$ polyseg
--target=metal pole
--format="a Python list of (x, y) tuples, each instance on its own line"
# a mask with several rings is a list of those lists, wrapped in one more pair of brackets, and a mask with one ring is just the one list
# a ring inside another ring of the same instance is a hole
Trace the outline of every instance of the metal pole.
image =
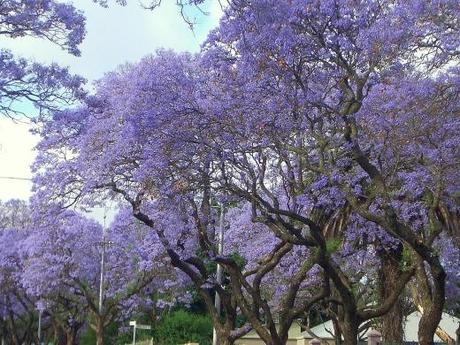
[(133, 328), (133, 341), (132, 345), (135, 345), (136, 341), (136, 325), (134, 325)]
[[(101, 276), (99, 280), (99, 306), (98, 304), (99, 317), (102, 321), (102, 303), (104, 300), (104, 290), (105, 260), (105, 230), (106, 232), (105, 225), (106, 214), (104, 211), (104, 225), (102, 229), (102, 241), (101, 246), (102, 244), (101, 263)], [(99, 344), (99, 340), (97, 345), (101, 345), (103, 344)]]
[[(224, 210), (223, 205), (224, 204), (220, 203), (220, 210), (218, 240), (218, 255), (223, 255), (224, 229)], [(223, 272), (221, 264), (217, 264), (216, 279), (218, 284), (221, 285), (223, 278)], [(221, 300), (219, 295), (216, 291), (215, 298), (215, 307), (218, 314), (220, 317), (221, 309)], [(213, 329), (213, 345), (217, 345), (217, 332), (215, 326)]]
[(38, 325), (38, 339), (39, 345), (41, 344), (41, 328), (42, 314), (42, 310), (39, 310)]
[(98, 309), (100, 316), (102, 312), (103, 302), (103, 291), (104, 279), (105, 259), (105, 244), (106, 243), (102, 242), (102, 246), (101, 263), (100, 282), (99, 289), (99, 302)]
[(99, 303), (98, 307), (99, 315), (103, 314), (102, 313), (103, 303), (103, 293), (105, 264), (105, 248), (106, 242), (105, 244), (106, 228), (106, 211), (104, 211), (104, 218), (102, 243), (101, 264), (100, 275), (99, 296)]
[(3, 295), (3, 299), (2, 312), (3, 316), (2, 317), (2, 330), (1, 345), (5, 345), (5, 337), (6, 321), (6, 295)]

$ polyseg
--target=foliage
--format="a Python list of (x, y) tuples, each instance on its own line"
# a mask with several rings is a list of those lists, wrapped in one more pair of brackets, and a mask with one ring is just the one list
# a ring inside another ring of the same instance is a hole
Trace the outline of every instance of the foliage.
[(208, 316), (190, 313), (184, 310), (176, 310), (167, 316), (154, 331), (154, 338), (157, 343), (163, 345), (175, 345), (190, 342), (194, 342), (205, 345), (210, 345), (212, 342), (212, 330), (213, 326), (211, 320)]
[[(56, 109), (82, 97), (83, 93), (81, 86), (84, 81), (81, 77), (70, 74), (67, 68), (63, 68), (55, 64), (48, 66), (16, 57), (8, 50), (0, 49), (0, 115), (12, 117), (19, 115), (30, 115), (21, 110), (32, 104), (41, 111), (45, 110)], [(23, 0), (7, 0), (0, 3), (0, 35), (13, 38), (28, 36), (49, 40), (75, 56), (80, 54), (78, 47), (85, 35), (85, 19), (82, 13), (71, 5), (52, 0), (35, 1)]]
[[(336, 321), (346, 344), (355, 345), (360, 326), (389, 313), (411, 280), (415, 285), (412, 301), (425, 310), (418, 329), (421, 344), (431, 343), (446, 300), (458, 293), (458, 276), (448, 262), (457, 260), (459, 243), (458, 204), (460, 151), (459, 92), (459, 7), (454, 0), (424, 1), (247, 0), (230, 1), (219, 27), (212, 32), (199, 55), (160, 50), (136, 64), (125, 65), (102, 78), (80, 106), (58, 110), (42, 123), (35, 170), (33, 209), (49, 221), (56, 218), (52, 210), (99, 205), (109, 198), (123, 203), (122, 210), (109, 234), (124, 250), (133, 252), (135, 261), (111, 247), (115, 284), (108, 288), (107, 299), (124, 310), (126, 316), (139, 301), (129, 299), (142, 290), (136, 283), (154, 269), (163, 273), (169, 263), (175, 268), (152, 287), (159, 291), (191, 280), (216, 329), (221, 343), (230, 343), (253, 328), (268, 345), (284, 344), (292, 321), (306, 316), (314, 305)], [(75, 228), (77, 220), (56, 233), (56, 225), (38, 228), (44, 235), (53, 236), (48, 242), (32, 236), (26, 254), (34, 258), (29, 267), (31, 278), (63, 273), (64, 285), (80, 276), (77, 262), (90, 259), (89, 255), (74, 261), (69, 246), (85, 239)], [(215, 211), (216, 200), (228, 206), (223, 254), (218, 251), (219, 212)], [(399, 274), (384, 291), (377, 286), (379, 273), (389, 267), (387, 257), (397, 252), (392, 263)], [(63, 243), (63, 250), (46, 257), (46, 243)], [(88, 288), (80, 284), (76, 290), (93, 291), (97, 280), (88, 278)], [(218, 281), (215, 268), (218, 263), (224, 270), (224, 283)], [(216, 291), (222, 299), (222, 313), (213, 306)], [(180, 313), (170, 321), (175, 328), (180, 320), (190, 318)], [(35, 275), (41, 257), (57, 264), (44, 263)], [(100, 240), (100, 228), (87, 234)], [(128, 306), (119, 303), (124, 297), (129, 300)], [(178, 5), (203, 3), (178, 1)], [(75, 240), (65, 240), (66, 234)]]

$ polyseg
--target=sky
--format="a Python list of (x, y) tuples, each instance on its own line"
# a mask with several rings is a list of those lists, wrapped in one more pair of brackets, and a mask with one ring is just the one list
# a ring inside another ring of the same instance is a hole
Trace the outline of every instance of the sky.
[[(63, 66), (69, 66), (71, 71), (88, 79), (88, 87), (91, 87), (93, 81), (99, 79), (106, 73), (127, 62), (135, 62), (161, 48), (183, 51), (198, 52), (209, 31), (218, 24), (221, 11), (218, 1), (211, 1), (205, 10), (209, 15), (204, 15), (192, 7), (188, 11), (188, 17), (193, 18), (196, 24), (193, 32), (182, 18), (173, 0), (163, 1), (161, 6), (152, 11), (141, 8), (138, 1), (130, 1), (127, 6), (112, 5), (107, 8), (100, 7), (91, 0), (74, 0), (74, 5), (85, 12), (87, 20), (87, 35), (80, 48), (82, 52), (81, 57), (74, 57), (47, 41), (28, 37), (13, 39), (2, 37), (1, 48), (11, 49), (16, 56), (22, 56), (44, 63), (56, 62)], [(39, 140), (29, 132), (31, 126), (26, 123), (14, 122), (10, 119), (0, 118), (0, 200), (5, 201), (12, 198), (27, 199), (31, 196), (31, 182), (25, 179), (33, 177), (29, 166), (33, 163), (35, 155), (34, 147)], [(20, 180), (6, 179), (4, 177), (22, 178)]]

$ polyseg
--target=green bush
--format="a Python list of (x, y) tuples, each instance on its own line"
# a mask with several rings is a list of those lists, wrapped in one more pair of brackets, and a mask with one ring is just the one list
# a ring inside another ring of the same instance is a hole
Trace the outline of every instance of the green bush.
[(183, 344), (189, 342), (195, 342), (201, 345), (210, 345), (212, 342), (212, 338), (213, 326), (211, 320), (208, 316), (198, 314), (194, 314), (183, 310), (177, 310), (168, 315), (159, 325), (154, 332), (156, 344), (165, 345), (172, 345)]
[[(132, 336), (128, 335), (123, 335), (119, 336), (118, 333), (119, 325), (116, 323), (112, 323), (106, 327), (104, 334), (105, 340), (104, 338), (104, 343), (109, 344), (123, 344), (131, 342)], [(94, 330), (89, 327), (81, 334), (80, 345), (92, 345), (96, 344), (96, 335)]]

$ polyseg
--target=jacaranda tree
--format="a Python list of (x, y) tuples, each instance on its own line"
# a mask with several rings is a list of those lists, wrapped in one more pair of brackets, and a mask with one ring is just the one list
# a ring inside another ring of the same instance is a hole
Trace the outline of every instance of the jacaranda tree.
[[(81, 97), (83, 79), (69, 73), (68, 69), (54, 64), (48, 66), (30, 61), (24, 58), (15, 57), (11, 51), (4, 49), (0, 49), (0, 115), (12, 117), (25, 114), (30, 116), (28, 108), (33, 105), (40, 110), (55, 109)], [(51, 41), (71, 54), (79, 56), (80, 52), (78, 46), (82, 41), (85, 35), (85, 19), (82, 13), (71, 5), (51, 0), (40, 1), (16, 0), (9, 0), (0, 2), (0, 37), (18, 38), (19, 37), (30, 36)]]
[[(164, 251), (152, 232), (146, 231), (145, 227), (127, 221), (122, 212), (105, 233), (99, 224), (70, 211), (61, 214), (48, 214), (46, 218), (41, 218), (32, 232), (25, 241), (24, 246), (28, 259), (25, 263), (22, 281), (29, 295), (35, 296), (50, 305), (52, 311), (56, 312), (55, 318), (64, 330), (68, 344), (73, 344), (77, 337), (79, 328), (83, 326), (89, 314), (89, 324), (96, 332), (98, 344), (104, 344), (104, 330), (111, 322), (128, 319), (138, 306), (148, 299), (153, 289), (152, 283), (155, 279), (158, 285), (174, 279), (180, 282), (164, 258)], [(103, 300), (100, 300), (102, 254), (104, 250)], [(59, 319), (57, 311), (64, 309), (64, 319)]]
[[(319, 301), (335, 320), (346, 344), (356, 344), (361, 325), (393, 312), (407, 283), (413, 278), (421, 288), (413, 300), (424, 310), (419, 327), (419, 343), (431, 344), (442, 312), (446, 295), (446, 263), (440, 258), (437, 242), (448, 237), (458, 242), (458, 205), (455, 200), (458, 191), (459, 139), (458, 103), (459, 9), (456, 1), (291, 1), (252, 0), (229, 2), (219, 28), (212, 32), (201, 54), (194, 56), (161, 51), (133, 66), (124, 66), (99, 81), (96, 92), (81, 107), (56, 112), (42, 127), (35, 188), (37, 201), (55, 200), (64, 208), (76, 204), (92, 206), (111, 196), (130, 205), (134, 217), (154, 232), (173, 264), (191, 279), (206, 304), (222, 344), (230, 343), (253, 327), (267, 344), (285, 344), (291, 322)], [(237, 203), (244, 221), (235, 233), (235, 243), (256, 233), (265, 247), (238, 253), (250, 261), (247, 272), (233, 253), (218, 254), (216, 238), (217, 216), (214, 206), (219, 202)], [(375, 304), (371, 284), (362, 284), (380, 274), (386, 282)], [(229, 282), (217, 282), (209, 264), (222, 264)], [(222, 299), (223, 314), (219, 315), (213, 301), (215, 291)], [(238, 311), (249, 321), (242, 327), (237, 327)], [(261, 288), (269, 280), (276, 291)], [(285, 270), (288, 260), (294, 260), (293, 270)], [(367, 268), (378, 263), (380, 273)], [(399, 276), (389, 274), (395, 268)]]
[[(419, 332), (420, 343), (430, 343), (440, 318), (444, 299), (445, 273), (432, 242), (443, 231), (449, 229), (441, 211), (446, 206), (453, 216), (457, 210), (453, 198), (458, 187), (456, 173), (458, 162), (456, 127), (458, 123), (458, 39), (458, 7), (454, 2), (410, 1), (386, 3), (367, 1), (337, 3), (333, 1), (280, 1), (247, 1), (228, 11), (220, 27), (210, 38), (209, 55), (221, 69), (225, 60), (231, 74), (246, 78), (248, 101), (234, 96), (226, 99), (226, 107), (236, 123), (225, 128), (241, 128), (240, 111), (250, 125), (243, 139), (256, 132), (263, 132), (256, 140), (267, 142), (262, 155), (244, 165), (244, 171), (235, 177), (223, 170), (222, 174), (232, 178), (230, 187), (257, 205), (261, 211), (282, 219), (286, 217), (301, 222), (313, 232), (316, 224), (304, 209), (299, 212), (299, 199), (308, 185), (323, 190), (322, 196), (336, 208), (348, 205), (361, 220), (375, 224), (387, 234), (401, 241), (413, 251), (418, 273), (427, 269), (431, 278)], [(331, 277), (342, 295), (339, 303), (345, 314), (341, 327), (347, 343), (356, 341), (356, 324), (373, 312), (358, 313), (346, 281), (331, 272)], [(266, 187), (268, 183), (261, 178), (270, 173), (268, 154), (280, 157), (277, 176), (284, 175), (285, 185), (291, 199), (291, 205), (283, 206)], [(232, 172), (242, 170), (244, 156), (229, 166)], [(251, 104), (251, 99), (257, 91), (266, 96), (262, 101)], [(401, 136), (394, 135), (387, 127), (397, 128)], [(246, 180), (246, 188), (240, 188), (242, 177)], [(373, 107), (382, 97), (387, 101)], [(312, 199), (314, 205), (324, 201)], [(254, 147), (253, 140), (245, 145)], [(318, 183), (312, 185), (307, 177)]]

